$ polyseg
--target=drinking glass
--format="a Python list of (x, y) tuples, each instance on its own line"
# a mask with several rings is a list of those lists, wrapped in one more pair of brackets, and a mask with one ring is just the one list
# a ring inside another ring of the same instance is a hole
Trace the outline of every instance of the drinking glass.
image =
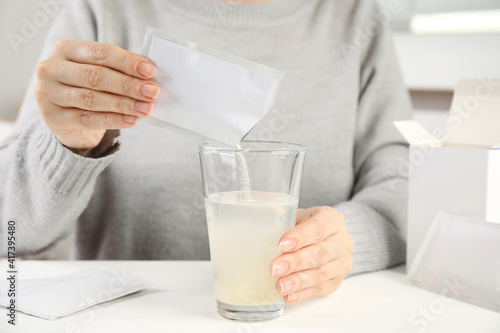
[(280, 254), (278, 250), (278, 243), (283, 234), (295, 225), (302, 173), (305, 155), (305, 147), (297, 144), (277, 142), (243, 141), (238, 148), (223, 148), (207, 144), (200, 145), (199, 150), (202, 174), (214, 285), (218, 313), (224, 318), (249, 322), (273, 319), (281, 315), (284, 307), (283, 299), (276, 290), (276, 278), (271, 277), (270, 270), (271, 261)]

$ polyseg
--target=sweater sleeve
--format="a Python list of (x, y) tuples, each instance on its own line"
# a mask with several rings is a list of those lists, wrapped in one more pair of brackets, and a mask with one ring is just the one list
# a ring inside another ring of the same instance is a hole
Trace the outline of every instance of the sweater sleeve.
[[(36, 79), (33, 75), (12, 134), (0, 146), (0, 236), (3, 242), (6, 238), (7, 224), (9, 220), (15, 220), (17, 241), (16, 248), (18, 255), (32, 254), (46, 249), (70, 232), (75, 222), (86, 207), (92, 195), (97, 176), (109, 165), (113, 158), (113, 154), (100, 158), (86, 158), (75, 154), (62, 145), (41, 119), (40, 112), (34, 96)], [(87, 2), (80, 0), (71, 0), (62, 10), (52, 26), (45, 43), (40, 59), (45, 59), (50, 55), (56, 41), (62, 39), (85, 40), (96, 40), (96, 29), (92, 11)], [(5, 255), (6, 247), (2, 246), (0, 250), (0, 256)]]
[[(393, 121), (411, 119), (411, 103), (401, 75), (389, 28), (379, 21), (377, 31), (367, 29), (367, 24), (372, 27), (380, 10), (377, 5), (372, 4), (361, 17), (358, 32), (372, 31), (370, 41), (360, 49), (358, 56), (360, 67), (360, 85), (354, 151), (354, 164), (355, 182), (350, 201), (338, 204), (334, 207), (343, 214), (349, 231), (355, 242), (353, 254), (353, 268), (350, 275), (383, 269), (402, 263), (405, 261), (408, 187), (407, 175), (404, 166), (408, 157), (408, 146), (393, 125)], [(371, 1), (363, 3), (376, 3)]]

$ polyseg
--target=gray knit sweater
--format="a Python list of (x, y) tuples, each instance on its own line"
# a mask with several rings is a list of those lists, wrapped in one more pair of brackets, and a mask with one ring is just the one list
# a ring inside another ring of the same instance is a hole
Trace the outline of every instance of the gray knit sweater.
[[(207, 0), (71, 0), (56, 20), (49, 34), (40, 60), (48, 57), (58, 39), (90, 40), (113, 44), (140, 54), (146, 27), (149, 25), (186, 39), (258, 62), (285, 72), (285, 77), (274, 109), (251, 132), (247, 139), (276, 140), (300, 143), (308, 147), (299, 207), (327, 205), (337, 208), (345, 217), (348, 228), (355, 241), (353, 273), (382, 269), (405, 261), (407, 180), (400, 167), (407, 157), (407, 147), (392, 125), (393, 121), (411, 118), (409, 98), (400, 74), (389, 31), (375, 20), (379, 9), (372, 0), (272, 0), (263, 3), (239, 4)], [(4, 244), (7, 220), (12, 217), (17, 222), (18, 255), (38, 252), (51, 246), (75, 228), (74, 257), (78, 259), (210, 259), (196, 140), (166, 131), (141, 122), (133, 128), (120, 132), (120, 151), (98, 158), (81, 157), (62, 146), (42, 121), (34, 96), (34, 81), (32, 79), (12, 136), (0, 146), (0, 197), (1, 239)], [(0, 254), (5, 254), (6, 246), (0, 246)]]

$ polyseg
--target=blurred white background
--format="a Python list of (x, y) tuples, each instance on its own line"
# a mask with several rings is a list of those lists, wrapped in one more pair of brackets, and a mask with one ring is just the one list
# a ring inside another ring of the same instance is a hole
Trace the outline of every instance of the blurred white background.
[[(466, 77), (493, 77), (500, 78), (500, 0), (379, 0), (385, 10), (395, 3), (403, 6), (400, 14), (391, 16), (394, 38), (407, 86), (411, 92), (415, 111), (415, 117), (430, 131), (444, 127), (446, 113), (450, 107), (453, 89), (458, 79)], [(16, 116), (30, 78), (34, 70), (44, 38), (55, 15), (66, 0), (26, 0), (18, 1), (0, 0), (0, 47), (0, 69), (2, 74), (0, 82), (0, 141), (7, 135)], [(45, 255), (53, 258), (64, 257), (68, 247), (62, 247)]]
[(2, 101), (0, 114), (3, 118), (14, 117), (23, 97), (29, 79), (33, 72), (46, 34), (54, 17), (58, 12), (65, 0), (26, 0), (18, 1), (0, 0), (0, 22), (1, 42), (0, 62), (2, 77), (0, 84), (0, 100)]

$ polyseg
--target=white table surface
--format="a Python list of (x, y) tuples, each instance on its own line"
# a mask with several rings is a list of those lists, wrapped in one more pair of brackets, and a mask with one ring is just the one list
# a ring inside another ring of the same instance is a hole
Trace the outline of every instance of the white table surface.
[[(435, 332), (500, 333), (500, 314), (455, 300), (442, 301), (442, 296), (405, 284), (404, 267), (352, 277), (346, 280), (338, 291), (332, 295), (294, 305), (287, 305), (281, 317), (268, 322), (251, 324), (234, 322), (219, 317), (216, 312), (210, 263), (196, 261), (18, 261), (19, 279), (55, 277), (93, 267), (123, 271), (141, 277), (150, 283), (149, 289), (103, 304), (66, 318), (50, 321), (18, 313), (18, 326), (7, 325), (5, 315), (0, 315), (0, 332), (28, 332), (32, 333), (85, 332), (99, 333), (132, 332), (215, 332), (248, 333), (283, 332), (378, 332), (391, 333)], [(5, 259), (0, 264), (1, 270), (5, 272)]]

